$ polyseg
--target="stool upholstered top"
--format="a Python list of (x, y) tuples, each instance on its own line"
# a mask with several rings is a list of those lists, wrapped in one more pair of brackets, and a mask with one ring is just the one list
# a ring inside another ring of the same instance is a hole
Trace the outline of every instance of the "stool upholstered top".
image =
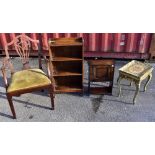
[(121, 72), (133, 75), (133, 76), (140, 77), (144, 75), (145, 73), (153, 70), (153, 67), (147, 63), (143, 63), (135, 60), (133, 60), (118, 70)]

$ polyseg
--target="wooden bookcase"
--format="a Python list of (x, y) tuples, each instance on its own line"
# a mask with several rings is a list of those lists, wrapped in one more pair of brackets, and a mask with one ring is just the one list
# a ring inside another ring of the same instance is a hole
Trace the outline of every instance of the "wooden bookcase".
[(52, 75), (55, 87), (55, 91), (56, 93), (75, 92), (82, 92), (83, 94), (83, 39), (81, 38), (59, 38), (57, 39), (51, 39), (49, 42), (49, 51), (51, 55), (52, 59), (52, 65), (53, 71)]

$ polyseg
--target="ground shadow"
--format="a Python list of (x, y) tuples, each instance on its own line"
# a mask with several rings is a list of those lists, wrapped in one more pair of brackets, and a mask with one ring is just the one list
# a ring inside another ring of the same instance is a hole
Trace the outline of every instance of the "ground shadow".
[(7, 117), (13, 119), (13, 116), (11, 116), (7, 114), (1, 113), (0, 111), (0, 116)]
[[(0, 92), (0, 98), (6, 99), (6, 93)], [(3, 95), (4, 95), (4, 96), (3, 97)]]
[[(121, 84), (121, 90), (134, 91), (136, 91), (136, 87), (134, 88), (130, 86), (125, 84)], [(144, 90), (143, 86), (141, 86), (139, 92), (144, 92)], [(115, 88), (119, 90), (118, 86), (117, 85), (117, 84), (112, 87)], [(123, 86), (129, 86), (129, 89), (122, 87)]]
[(99, 95), (97, 98), (93, 98), (91, 99), (93, 111), (96, 113), (98, 110), (103, 99), (103, 95)]
[(116, 100), (110, 99), (104, 99), (103, 97), (103, 101), (109, 101), (121, 103), (126, 104), (133, 105), (133, 102), (125, 102)]
[[(32, 106), (45, 109), (52, 109), (49, 107), (45, 107), (47, 106), (38, 105), (33, 103), (27, 102), (29, 101), (24, 101), (13, 98), (13, 102), (14, 101), (24, 104), (25, 107), (30, 108), (29, 106)], [(0, 98), (6, 99), (5, 94), (5, 93), (0, 92)], [(4, 95), (4, 96), (3, 97), (3, 95)], [(20, 98), (20, 97), (19, 96), (19, 98)]]
[(41, 89), (43, 90), (31, 92), (30, 94), (33, 94), (41, 96), (45, 96), (49, 97), (50, 95), (49, 96), (49, 91), (46, 89)]
[(4, 82), (2, 77), (0, 75), (0, 87), (4, 87)]

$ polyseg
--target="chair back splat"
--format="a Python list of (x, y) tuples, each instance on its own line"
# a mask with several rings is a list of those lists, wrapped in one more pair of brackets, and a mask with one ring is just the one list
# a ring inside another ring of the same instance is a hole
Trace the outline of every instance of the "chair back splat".
[(32, 45), (31, 47), (32, 42), (38, 50), (39, 48), (38, 49), (39, 40), (34, 40), (24, 34), (20, 34), (22, 35), (19, 35), (13, 39), (10, 43), (6, 44), (5, 49), (6, 57), (9, 59), (10, 58), (8, 50), (9, 45), (10, 46), (14, 46), (15, 49), (21, 60), (23, 65), (23, 69), (27, 69), (30, 68), (29, 61), (29, 57)]

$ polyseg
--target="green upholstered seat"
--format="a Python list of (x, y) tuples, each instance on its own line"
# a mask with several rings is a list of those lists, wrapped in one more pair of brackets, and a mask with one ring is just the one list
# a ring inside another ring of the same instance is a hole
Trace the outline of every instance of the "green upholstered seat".
[(29, 69), (20, 71), (17, 72), (12, 75), (11, 82), (7, 90), (8, 93), (16, 91), (21, 90), (29, 89), (33, 87), (39, 87), (45, 85), (51, 84), (51, 81), (50, 80), (45, 74), (42, 70), (38, 69)]

